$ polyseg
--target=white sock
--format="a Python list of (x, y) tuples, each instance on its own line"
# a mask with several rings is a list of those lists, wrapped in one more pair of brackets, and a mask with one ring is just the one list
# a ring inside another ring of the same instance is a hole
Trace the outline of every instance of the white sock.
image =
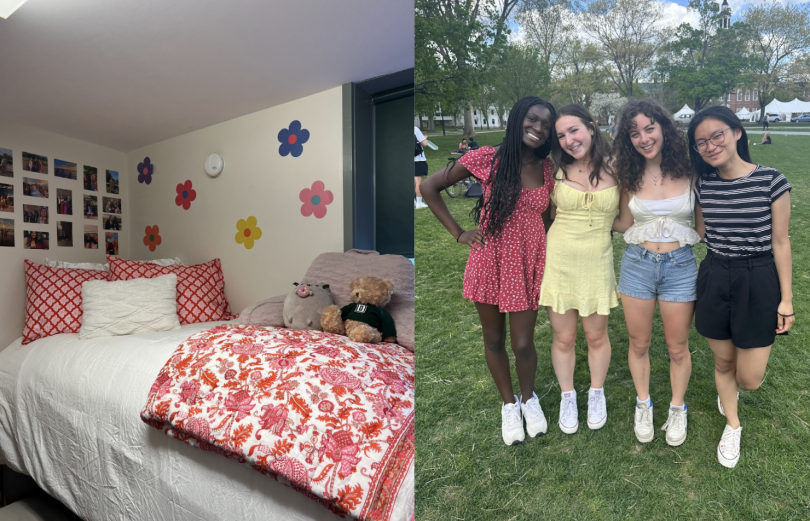
[(602, 388), (590, 388), (589, 391), (589, 396), (592, 394), (604, 394), (604, 389)]
[(571, 391), (562, 392), (562, 396), (563, 398), (567, 398), (571, 397), (576, 398), (576, 392), (575, 390), (571, 390)]
[(673, 409), (686, 410), (686, 405), (684, 401), (684, 404), (679, 406), (670, 403), (670, 408)]
[(417, 204), (422, 204), (422, 197), (417, 197), (416, 200), (417, 200)]
[(637, 406), (641, 404), (645, 404), (647, 408), (651, 408), (652, 406), (651, 396), (650, 396), (645, 400), (640, 400), (637, 395)]

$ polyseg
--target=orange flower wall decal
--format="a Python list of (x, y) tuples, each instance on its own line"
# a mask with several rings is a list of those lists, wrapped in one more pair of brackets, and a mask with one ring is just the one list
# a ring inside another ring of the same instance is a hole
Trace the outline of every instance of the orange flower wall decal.
[(161, 237), (159, 234), (159, 228), (156, 224), (155, 226), (146, 226), (145, 231), (145, 235), (143, 239), (143, 244), (148, 247), (151, 252), (155, 251), (156, 247), (160, 245), (162, 241)]

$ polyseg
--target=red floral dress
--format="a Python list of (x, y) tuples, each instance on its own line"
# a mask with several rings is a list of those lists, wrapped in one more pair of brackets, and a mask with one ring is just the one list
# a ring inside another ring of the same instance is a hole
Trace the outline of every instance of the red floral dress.
[[(485, 239), (485, 247), (471, 248), (464, 276), (463, 296), (473, 302), (497, 305), (500, 312), (514, 312), (538, 309), (541, 284), (545, 267), (546, 249), (546, 235), (541, 214), (548, 208), (554, 183), (552, 161), (547, 157), (543, 162), (544, 185), (534, 189), (523, 189), (512, 216), (506, 223), (500, 237)], [(486, 146), (466, 153), (459, 161), (481, 182), (484, 199), (489, 197), (490, 187), (488, 182), (493, 165), (492, 160), (496, 150), (492, 147)], [(480, 222), (485, 221), (482, 211)]]

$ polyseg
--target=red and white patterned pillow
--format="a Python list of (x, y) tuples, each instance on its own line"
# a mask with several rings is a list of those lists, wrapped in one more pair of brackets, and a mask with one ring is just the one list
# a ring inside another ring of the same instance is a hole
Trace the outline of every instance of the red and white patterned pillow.
[(22, 345), (27, 344), (35, 340), (60, 333), (77, 333), (81, 327), (82, 317), (82, 283), (91, 280), (109, 280), (109, 273), (104, 271), (80, 269), (57, 269), (25, 260), (25, 271), (27, 286), (26, 318), (23, 332)]
[(172, 266), (161, 266), (144, 262), (124, 260), (113, 256), (106, 256), (110, 266), (111, 280), (131, 280), (139, 278), (154, 278), (161, 275), (177, 274), (177, 312), (181, 325), (233, 319), (224, 291), (224, 279), (219, 258), (203, 264), (187, 266), (176, 265)]

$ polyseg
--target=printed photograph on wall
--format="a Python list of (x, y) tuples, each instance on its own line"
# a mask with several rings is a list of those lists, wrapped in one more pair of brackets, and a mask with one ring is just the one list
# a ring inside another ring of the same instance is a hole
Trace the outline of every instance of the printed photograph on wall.
[(34, 178), (23, 177), (23, 195), (32, 197), (49, 198), (48, 181)]
[(117, 256), (119, 254), (118, 245), (118, 233), (112, 232), (105, 232), (106, 254), (111, 255)]
[(24, 249), (42, 249), (46, 250), (49, 249), (49, 233), (47, 232), (24, 230)]
[(15, 247), (14, 219), (4, 219), (0, 218), (0, 247)]
[(57, 159), (54, 159), (54, 176), (64, 178), (66, 179), (77, 180), (77, 167), (76, 163), (69, 162)]
[(121, 231), (122, 221), (121, 217), (112, 214), (108, 214), (103, 217), (103, 225), (105, 230), (110, 230)]
[(73, 215), (72, 208), (72, 191), (65, 189), (57, 188), (56, 194), (57, 200), (57, 213), (61, 215)]
[(85, 165), (83, 168), (83, 179), (84, 189), (88, 191), (98, 191), (98, 183), (97, 168), (90, 166)]
[(0, 148), (0, 177), (13, 177), (13, 161), (12, 152), (10, 149)]
[(47, 224), (49, 223), (48, 214), (48, 207), (35, 205), (23, 204), (23, 222), (28, 223)]
[(26, 152), (22, 152), (23, 165), (23, 170), (37, 173), (46, 174), (48, 173), (48, 157)]
[(106, 189), (107, 193), (114, 194), (119, 194), (119, 173), (116, 171), (106, 170)]
[(5, 184), (0, 184), (0, 211), (9, 212), (14, 212), (14, 206), (13, 185)]
[(66, 221), (57, 221), (57, 245), (61, 247), (73, 247), (73, 233), (72, 222)]
[(85, 224), (84, 227), (84, 249), (98, 249), (98, 225), (89, 225)]
[(103, 197), (103, 214), (114, 214), (121, 215), (121, 199), (115, 198)]
[(97, 198), (96, 196), (88, 195), (83, 195), (83, 214), (86, 219), (95, 219), (98, 217)]

